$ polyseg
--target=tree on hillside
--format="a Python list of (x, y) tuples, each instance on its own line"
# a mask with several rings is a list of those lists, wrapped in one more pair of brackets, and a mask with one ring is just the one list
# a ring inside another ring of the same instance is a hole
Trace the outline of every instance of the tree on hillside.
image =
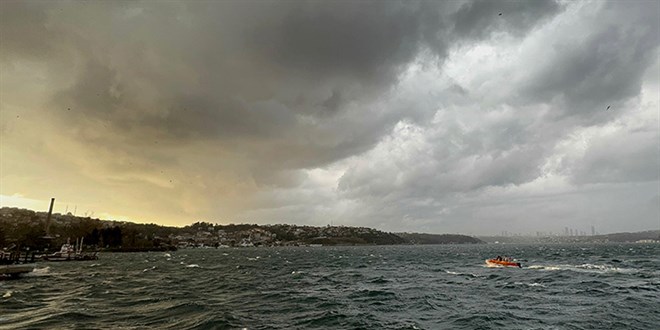
[(0, 247), (1, 247), (5, 246), (6, 242), (5, 235), (5, 233), (2, 227), (0, 227)]
[(103, 246), (110, 247), (116, 247), (121, 246), (123, 240), (121, 228), (117, 226), (110, 228), (105, 228), (101, 229), (100, 234), (102, 241)]
[(24, 248), (28, 247), (32, 250), (42, 250), (48, 246), (48, 241), (44, 237), (46, 233), (44, 229), (39, 227), (24, 227), (17, 233), (18, 235), (17, 245)]
[(100, 240), (100, 233), (98, 229), (96, 228), (94, 228), (90, 233), (85, 236), (85, 243), (89, 245), (98, 245)]

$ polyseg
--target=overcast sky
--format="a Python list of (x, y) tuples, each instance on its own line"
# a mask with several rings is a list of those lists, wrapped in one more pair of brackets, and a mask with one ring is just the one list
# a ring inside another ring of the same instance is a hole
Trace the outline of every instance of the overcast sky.
[(182, 226), (200, 220), (218, 223), (275, 223), (366, 226), (388, 231), (482, 234), (509, 232), (563, 232), (565, 226), (590, 233), (592, 225), (600, 233), (660, 229), (660, 4), (656, 1), (563, 2), (545, 1), (373, 1), (10, 1), (0, 1), (0, 190), (2, 206), (19, 206), (46, 212), (50, 197), (56, 197), (56, 210), (103, 218)]

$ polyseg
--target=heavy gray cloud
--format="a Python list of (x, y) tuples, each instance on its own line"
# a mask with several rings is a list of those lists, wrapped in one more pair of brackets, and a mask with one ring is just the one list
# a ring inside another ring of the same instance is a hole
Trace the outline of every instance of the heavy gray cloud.
[(560, 8), (559, 3), (552, 1), (530, 1), (526, 2), (514, 1), (491, 1), (481, 0), (464, 3), (454, 15), (454, 27), (453, 32), (460, 37), (467, 37), (473, 39), (479, 39), (502, 30), (515, 34), (521, 35), (537, 24), (542, 19), (554, 16)]
[[(626, 199), (626, 204), (614, 202), (624, 191), (638, 186), (644, 192), (637, 196), (657, 196), (660, 178), (657, 81), (653, 82), (658, 72), (652, 66), (657, 66), (658, 20), (646, 3), (637, 2), (614, 18), (610, 3), (600, 7), (574, 5), (566, 15), (561, 15), (529, 35), (521, 45), (498, 54), (487, 53), (497, 43), (511, 42), (505, 38), (495, 38), (485, 46), (467, 47), (461, 56), (476, 56), (475, 60), (460, 60), (481, 65), (484, 73), (469, 73), (459, 89), (448, 87), (449, 94), (435, 94), (439, 109), (433, 123), (411, 128), (418, 133), (410, 135), (410, 128), (395, 133), (402, 141), (394, 140), (383, 142), (383, 150), (374, 149), (367, 161), (355, 162), (340, 180), (340, 189), (348, 198), (367, 201), (373, 208), (369, 214), (380, 214), (375, 219), (399, 218), (401, 226), (435, 228), (470, 228), (476, 232), (497, 232), (496, 227), (550, 230), (559, 223), (568, 226), (579, 223), (585, 231), (589, 224), (610, 225), (610, 230), (624, 228), (619, 223), (625, 210), (635, 208), (636, 229), (657, 227), (660, 206), (651, 207), (646, 198)], [(535, 196), (533, 212), (517, 195), (503, 200), (492, 192), (509, 196), (508, 191), (523, 191), (525, 195)], [(566, 202), (577, 195), (582, 203)], [(388, 151), (391, 145), (404, 147)], [(567, 31), (572, 31), (576, 35), (565, 37)], [(596, 13), (585, 15), (586, 11), (595, 9)], [(557, 51), (557, 45), (569, 45), (562, 49)], [(496, 200), (498, 207), (488, 206)], [(620, 36), (609, 31), (622, 31)], [(540, 44), (550, 50), (539, 49)], [(551, 219), (551, 224), (540, 224)], [(417, 88), (432, 89), (422, 85)]]
[[(657, 5), (649, 2), (613, 3), (558, 3), (553, 1), (373, 2), (314, 1), (132, 2), (3, 2), (0, 20), (3, 122), (3, 148), (20, 155), (23, 147), (55, 160), (83, 185), (98, 184), (105, 191), (97, 196), (127, 204), (127, 200), (107, 195), (153, 196), (154, 201), (130, 202), (143, 212), (133, 214), (120, 207), (105, 206), (133, 216), (169, 217), (169, 222), (188, 221), (190, 217), (247, 219), (270, 222), (370, 224), (381, 228), (438, 231), (477, 228), (486, 217), (505, 218), (507, 205), (520, 208), (519, 197), (506, 204), (506, 194), (544, 195), (548, 188), (558, 194), (591, 194), (590, 185), (658, 182), (657, 118), (658, 96), (650, 92), (656, 84), (657, 58), (659, 22)], [(557, 211), (555, 199), (536, 197), (545, 212), (532, 222), (537, 224), (558, 214), (570, 218), (578, 206)], [(22, 191), (21, 180), (3, 172), (3, 195)], [(29, 176), (42, 176), (44, 170), (22, 168), (14, 161), (5, 167)], [(524, 212), (512, 212), (510, 217), (522, 217)]]
[(524, 94), (536, 101), (547, 102), (555, 102), (562, 107), (565, 115), (592, 116), (601, 112), (609, 106), (621, 106), (624, 101), (639, 94), (642, 82), (641, 78), (647, 68), (657, 60), (657, 48), (660, 35), (660, 22), (657, 15), (647, 3), (640, 2), (629, 5), (623, 2), (606, 2), (597, 14), (571, 25), (558, 27), (568, 34), (572, 30), (575, 35), (557, 39), (545, 46), (545, 50), (539, 54), (546, 58), (540, 60), (540, 66), (531, 69), (533, 75), (530, 80), (525, 82)]

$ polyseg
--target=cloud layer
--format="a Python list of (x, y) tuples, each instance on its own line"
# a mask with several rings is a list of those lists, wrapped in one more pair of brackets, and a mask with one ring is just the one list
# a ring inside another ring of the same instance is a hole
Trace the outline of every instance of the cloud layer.
[(198, 220), (243, 222), (370, 225), (381, 229), (440, 232), (561, 231), (565, 225), (583, 228), (593, 225), (604, 230), (637, 230), (658, 227), (660, 182), (658, 51), (660, 24), (657, 4), (649, 2), (557, 3), (553, 1), (517, 2), (468, 1), (462, 2), (142, 2), (120, 3), (86, 2), (9, 2), (1, 3), (0, 96), (2, 107), (2, 195), (20, 194), (36, 200), (53, 195), (69, 203), (140, 221), (183, 224)]

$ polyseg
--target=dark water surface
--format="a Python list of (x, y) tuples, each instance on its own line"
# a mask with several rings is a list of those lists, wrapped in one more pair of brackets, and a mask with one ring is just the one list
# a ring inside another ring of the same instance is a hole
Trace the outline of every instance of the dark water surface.
[[(602, 245), (503, 245), (254, 248), (181, 250), (176, 252), (104, 254), (96, 261), (65, 263), (40, 263), (36, 272), (20, 280), (0, 281), (0, 328), (69, 329), (244, 329), (610, 329), (660, 329), (660, 244)], [(522, 261), (524, 268), (487, 268), (484, 259), (497, 255), (511, 255)]]

